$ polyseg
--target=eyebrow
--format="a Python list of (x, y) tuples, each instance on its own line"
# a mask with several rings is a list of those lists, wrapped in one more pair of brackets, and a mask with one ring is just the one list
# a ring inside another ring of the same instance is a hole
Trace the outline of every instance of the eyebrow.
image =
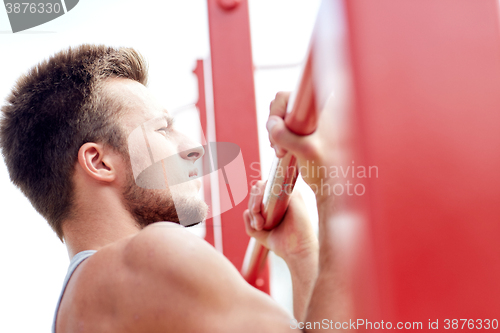
[(164, 117), (167, 121), (168, 126), (170, 127), (170, 126), (174, 125), (175, 121), (175, 118), (173, 116), (169, 114), (167, 110), (162, 111), (164, 112)]
[(173, 126), (175, 122), (175, 118), (174, 118), (169, 114), (165, 111), (164, 115), (154, 118), (151, 120), (149, 120), (155, 123), (162, 120), (166, 120), (167, 122), (167, 126)]
[(167, 114), (163, 117), (167, 120), (167, 124), (169, 127), (174, 125), (175, 121), (175, 118), (168, 114)]

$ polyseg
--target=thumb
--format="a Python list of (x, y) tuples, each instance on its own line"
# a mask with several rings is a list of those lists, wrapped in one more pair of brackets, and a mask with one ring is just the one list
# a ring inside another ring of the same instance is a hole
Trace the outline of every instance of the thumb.
[(271, 143), (280, 147), (277, 147), (292, 152), (295, 156), (308, 159), (315, 158), (312, 155), (314, 151), (311, 135), (305, 136), (296, 135), (287, 128), (283, 119), (277, 116), (270, 116), (266, 125)]

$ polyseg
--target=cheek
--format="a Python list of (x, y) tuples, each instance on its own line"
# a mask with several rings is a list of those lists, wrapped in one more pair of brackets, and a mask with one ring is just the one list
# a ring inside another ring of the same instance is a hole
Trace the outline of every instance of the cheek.
[(174, 184), (182, 183), (182, 168), (179, 162), (180, 158), (172, 142), (171, 142), (161, 135), (157, 133), (149, 133), (146, 138), (141, 128), (130, 134), (128, 142), (130, 158), (134, 180), (139, 187), (146, 189), (166, 189), (169, 183)]
[(136, 184), (140, 187), (146, 189), (157, 189), (161, 190), (168, 189), (168, 184), (165, 176), (166, 174), (162, 161), (155, 163), (150, 166), (139, 175), (136, 180)]
[(166, 189), (184, 185), (189, 180), (188, 173), (189, 172), (183, 165), (182, 161), (178, 155), (172, 156), (151, 164), (144, 169), (136, 179), (136, 184), (141, 187), (147, 189)]
[(131, 133), (128, 138), (128, 148), (132, 170), (135, 179), (148, 167), (152, 164), (151, 163), (149, 155), (148, 146), (142, 132), (141, 128), (138, 128)]
[(168, 182), (170, 186), (181, 186), (189, 180), (189, 171), (181, 157), (177, 154), (178, 155), (171, 156), (163, 160), (163, 164), (164, 164)]
[(171, 138), (166, 138), (162, 135), (158, 133), (148, 133), (148, 141), (151, 154), (154, 162), (157, 162), (164, 159), (168, 159), (173, 157), (173, 156), (178, 154), (174, 140), (170, 139)]

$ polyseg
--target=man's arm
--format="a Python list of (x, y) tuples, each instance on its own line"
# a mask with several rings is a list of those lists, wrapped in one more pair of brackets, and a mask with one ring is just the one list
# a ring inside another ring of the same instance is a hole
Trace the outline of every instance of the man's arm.
[(340, 268), (340, 259), (337, 255), (341, 252), (335, 249), (336, 245), (334, 242), (335, 232), (331, 218), (334, 214), (335, 206), (334, 197), (332, 196), (319, 201), (317, 205), (319, 218), (319, 237), (320, 245), (319, 268), (318, 276), (311, 299), (306, 317), (306, 321), (313, 322), (325, 319), (341, 322), (349, 321), (353, 312), (351, 296), (346, 275)]

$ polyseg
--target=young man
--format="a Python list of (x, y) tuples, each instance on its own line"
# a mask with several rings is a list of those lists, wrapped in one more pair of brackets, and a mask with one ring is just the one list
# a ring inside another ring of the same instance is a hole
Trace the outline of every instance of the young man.
[[(301, 326), (267, 295), (249, 286), (230, 262), (203, 240), (186, 231), (179, 223), (187, 225), (203, 221), (207, 205), (195, 196), (201, 187), (193, 163), (203, 155), (203, 148), (175, 130), (171, 118), (148, 91), (146, 63), (134, 49), (84, 45), (60, 52), (35, 67), (19, 80), (2, 109), (0, 144), (11, 178), (48, 222), (67, 247), (71, 262), (55, 315), (53, 332), (287, 332)], [(328, 219), (332, 211), (332, 196), (317, 193), (320, 222), (320, 243), (311, 229), (303, 202), (295, 194), (283, 223), (271, 232), (262, 231), (263, 220), (260, 210), (264, 182), (254, 186), (244, 220), (247, 232), (286, 260), (292, 274), (295, 318), (299, 321), (317, 322), (337, 319), (344, 301), (342, 282), (335, 271), (335, 252), (330, 240), (332, 232)], [(304, 166), (307, 160), (313, 160), (316, 165), (329, 165), (325, 136), (328, 132), (321, 128), (309, 137), (298, 137), (287, 131), (283, 120), (288, 94), (278, 94), (272, 105), (268, 129), (278, 155), (291, 151)], [(167, 180), (179, 184), (161, 189), (150, 189), (138, 186), (134, 170), (153, 150), (170, 157), (165, 169)], [(143, 150), (133, 134), (138, 128), (148, 140), (148, 148)], [(322, 178), (306, 178), (308, 184), (319, 184)]]

